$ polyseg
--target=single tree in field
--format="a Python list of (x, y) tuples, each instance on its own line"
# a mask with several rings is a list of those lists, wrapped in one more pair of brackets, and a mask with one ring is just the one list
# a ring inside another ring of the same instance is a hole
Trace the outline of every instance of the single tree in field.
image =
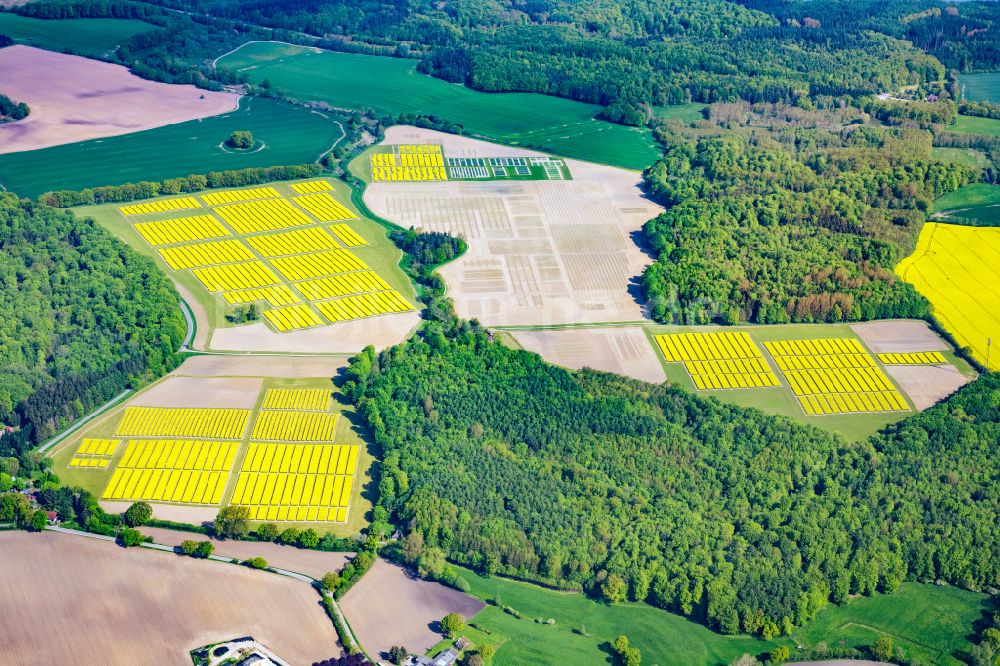
[(231, 505), (223, 508), (219, 511), (214, 523), (214, 527), (217, 535), (226, 538), (245, 538), (249, 532), (249, 507)]
[(252, 132), (248, 131), (233, 131), (227, 141), (227, 145), (233, 148), (244, 150), (252, 148), (254, 144), (254, 140)]
[(122, 545), (127, 548), (131, 547), (138, 546), (143, 542), (144, 538), (142, 534), (138, 530), (130, 528), (126, 528), (121, 531), (119, 538)]
[(462, 632), (465, 627), (465, 619), (458, 613), (453, 612), (446, 615), (441, 621), (441, 627), (443, 632), (453, 639), (458, 637), (459, 633)]
[(890, 636), (882, 636), (877, 641), (873, 647), (873, 654), (878, 661), (888, 662), (893, 656), (893, 642)]
[(244, 562), (248, 567), (256, 569), (263, 569), (267, 568), (268, 564), (264, 558), (260, 557), (255, 557), (248, 559)]
[(197, 541), (189, 540), (183, 540), (180, 545), (180, 549), (184, 554), (189, 556), (193, 556), (197, 549), (198, 545)]
[(342, 579), (338, 573), (334, 572), (329, 572), (324, 575), (321, 581), (322, 586), (327, 590), (331, 592), (335, 591), (340, 586)]
[(214, 552), (214, 545), (209, 541), (202, 541), (197, 544), (194, 555), (194, 556), (199, 558), (206, 559)]
[(272, 542), (276, 539), (280, 532), (279, 527), (274, 523), (265, 523), (256, 529), (256, 533), (258, 540), (265, 542)]
[(132, 504), (123, 514), (123, 520), (128, 527), (138, 527), (147, 523), (152, 517), (152, 508), (148, 503), (140, 501)]
[(397, 665), (402, 665), (409, 655), (409, 651), (405, 647), (399, 646), (392, 646), (389, 651), (390, 660)]

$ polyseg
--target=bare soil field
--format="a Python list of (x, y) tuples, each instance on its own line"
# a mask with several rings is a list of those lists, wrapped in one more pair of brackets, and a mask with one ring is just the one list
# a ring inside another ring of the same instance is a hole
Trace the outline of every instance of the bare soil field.
[(362, 646), (374, 657), (385, 656), (393, 645), (402, 645), (415, 654), (422, 654), (441, 640), (441, 635), (432, 629), (448, 612), (456, 612), (469, 619), (486, 605), (479, 600), (437, 583), (414, 578), (405, 568), (378, 559), (367, 574), (345, 594), (339, 605)]
[(346, 358), (324, 358), (312, 356), (244, 356), (222, 355), (201, 355), (188, 358), (173, 374), (180, 376), (205, 377), (266, 377), (291, 378), (334, 377), (347, 363)]
[(263, 323), (259, 323), (229, 328), (216, 328), (210, 338), (209, 349), (215, 351), (261, 351), (265, 352), (355, 354), (370, 344), (380, 349), (397, 344), (407, 338), (420, 321), (419, 313), (415, 311), (371, 318), (340, 322), (334, 325), (281, 333), (274, 332)]
[(238, 108), (239, 95), (205, 91), (190, 85), (171, 85), (145, 80), (131, 74), (125, 67), (76, 56), (57, 53), (22, 45), (16, 45), (0, 50), (0, 89), (11, 99), (27, 103), (31, 110), (30, 116), (21, 121), (0, 125), (0, 153), (20, 152), (98, 138), (119, 135), (224, 113)]
[(910, 398), (917, 409), (923, 411), (950, 395), (969, 382), (974, 378), (962, 374), (955, 366), (949, 364), (942, 366), (924, 366), (920, 365), (902, 366), (885, 366), (886, 371)]
[(522, 347), (543, 357), (547, 362), (573, 369), (590, 368), (615, 373), (653, 383), (663, 383), (667, 378), (655, 351), (641, 328), (637, 327), (575, 329), (540, 331), (507, 331)]
[[(198, 525), (213, 521), (219, 512), (220, 506), (210, 506), (170, 504), (150, 502), (155, 519)], [(122, 513), (128, 509), (133, 502), (129, 501), (112, 501), (102, 500), (99, 505), (109, 513)]]
[(302, 549), (273, 543), (263, 543), (229, 540), (222, 540), (184, 532), (159, 528), (143, 527), (140, 532), (152, 537), (156, 543), (175, 547), (185, 540), (209, 540), (215, 545), (215, 554), (244, 560), (255, 557), (263, 557), (271, 566), (303, 574), (319, 580), (327, 573), (341, 569), (351, 558), (348, 553), (336, 553)]
[(144, 549), (125, 550), (112, 543), (58, 533), (0, 532), (4, 564), (0, 571), (0, 635), (4, 663), (11, 666), (46, 664), (190, 664), (189, 651), (204, 644), (245, 635), (252, 636), (291, 664), (308, 663), (341, 654), (333, 627), (320, 605), (318, 595), (303, 582), (228, 564), (197, 560)]
[(950, 349), (947, 343), (943, 340), (923, 321), (907, 320), (889, 320), (859, 323), (851, 325), (852, 329), (874, 353), (895, 353), (933, 351), (945, 351)]
[(134, 406), (174, 407), (202, 407), (252, 409), (255, 405), (263, 383), (261, 378), (200, 378), (171, 376), (153, 386), (129, 403)]
[[(640, 321), (646, 317), (638, 300), (637, 278), (651, 259), (635, 244), (634, 237), (644, 223), (663, 210), (642, 196), (639, 173), (566, 159), (573, 177), (568, 181), (485, 181), (373, 183), (365, 191), (365, 201), (375, 213), (402, 226), (462, 235), (470, 244), (466, 255), (440, 269), (460, 317), (477, 318), (487, 325), (505, 326)], [(447, 156), (531, 156), (539, 153), (401, 125), (387, 129), (385, 143), (419, 143), (442, 144)]]

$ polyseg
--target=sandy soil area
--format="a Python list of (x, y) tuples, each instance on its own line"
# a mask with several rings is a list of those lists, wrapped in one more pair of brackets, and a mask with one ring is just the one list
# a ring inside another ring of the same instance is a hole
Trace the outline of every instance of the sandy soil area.
[(420, 322), (419, 314), (415, 311), (337, 323), (333, 325), (283, 333), (274, 332), (263, 323), (259, 323), (237, 327), (216, 329), (210, 338), (209, 349), (215, 351), (259, 351), (266, 352), (355, 354), (370, 344), (381, 350), (405, 340)]
[(129, 403), (133, 406), (225, 408), (252, 409), (256, 403), (264, 380), (257, 378), (199, 378), (174, 376), (169, 377), (142, 393)]
[[(511, 181), (423, 183), (374, 183), (367, 188), (364, 199), (375, 213), (402, 225), (457, 234), (469, 241), (469, 250), (462, 258), (440, 269), (459, 315), (493, 325), (541, 325), (643, 320), (636, 280), (650, 260), (633, 241), (643, 224), (662, 210), (642, 196), (639, 186), (640, 176), (634, 172), (567, 159), (572, 181)], [(442, 143), (448, 156), (527, 156), (539, 153), (411, 127), (393, 127), (387, 130), (385, 143)]]
[(618, 328), (574, 329), (546, 331), (507, 331), (524, 349), (540, 354), (547, 362), (573, 369), (590, 368), (611, 372), (653, 383), (661, 383), (666, 380), (666, 375), (652, 346), (639, 326)]
[[(156, 519), (199, 525), (214, 520), (219, 511), (220, 506), (180, 505), (149, 502), (153, 510), (153, 514)], [(132, 501), (101, 501), (100, 505), (107, 513), (122, 513), (131, 506)]]
[(113, 543), (57, 533), (31, 534), (20, 532), (0, 533), (4, 564), (0, 569), (0, 635), (4, 665), (67, 664), (190, 664), (189, 650), (215, 641), (251, 635), (285, 660), (299, 665), (341, 654), (333, 627), (320, 605), (318, 595), (303, 582), (228, 564), (202, 561), (143, 549), (122, 549)]
[(953, 393), (973, 379), (964, 375), (954, 366), (949, 364), (944, 366), (922, 366), (918, 365), (904, 366), (885, 366), (886, 371), (897, 383), (910, 398), (918, 410), (925, 410)]
[(318, 580), (328, 572), (340, 570), (350, 559), (347, 553), (332, 553), (301, 549), (274, 543), (261, 543), (242, 541), (210, 539), (201, 535), (159, 528), (143, 527), (140, 532), (152, 537), (158, 543), (170, 546), (179, 546), (182, 541), (190, 539), (199, 541), (208, 539), (215, 545), (215, 554), (228, 557), (234, 557), (242, 560), (254, 557), (263, 557), (271, 566), (307, 575)]
[(905, 320), (887, 320), (854, 324), (850, 327), (874, 353), (937, 351), (950, 350), (949, 346), (923, 321)]
[(441, 640), (442, 636), (431, 629), (449, 612), (457, 612), (468, 620), (486, 605), (474, 598), (440, 584), (414, 578), (403, 568), (378, 559), (367, 574), (345, 594), (340, 604), (341, 608), (362, 646), (374, 657), (385, 657), (392, 645), (402, 645), (413, 653), (421, 654)]
[(207, 377), (263, 377), (294, 378), (335, 377), (339, 370), (347, 365), (347, 359), (309, 356), (250, 356), (228, 355), (205, 355), (189, 357), (173, 374), (180, 376)]
[(171, 85), (145, 80), (131, 74), (125, 67), (22, 45), (16, 45), (0, 50), (0, 89), (10, 98), (28, 104), (32, 112), (25, 120), (0, 125), (0, 153), (26, 151), (90, 139), (119, 135), (224, 113), (237, 108), (239, 95), (201, 90), (191, 85)]

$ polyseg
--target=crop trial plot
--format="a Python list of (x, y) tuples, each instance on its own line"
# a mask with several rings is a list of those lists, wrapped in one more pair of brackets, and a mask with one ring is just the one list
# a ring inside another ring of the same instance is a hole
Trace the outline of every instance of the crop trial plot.
[(139, 223), (133, 225), (137, 232), (152, 246), (167, 245), (188, 242), (223, 238), (231, 234), (212, 215), (198, 215), (189, 217)]
[(315, 302), (316, 307), (332, 322), (352, 320), (391, 313), (398, 313), (413, 310), (412, 306), (395, 290), (360, 294), (326, 301)]
[(366, 245), (367, 241), (346, 224), (342, 223), (333, 225), (329, 229), (345, 246), (352, 247)]
[(267, 410), (278, 410), (325, 411), (329, 408), (331, 399), (331, 391), (327, 389), (267, 389), (261, 409)]
[(211, 292), (232, 291), (265, 287), (279, 284), (279, 280), (267, 265), (260, 261), (255, 260), (237, 264), (227, 264), (194, 269), (192, 274)]
[(120, 444), (120, 440), (114, 439), (98, 439), (84, 438), (76, 450), (76, 454), (81, 455), (110, 457), (114, 455)]
[(361, 293), (391, 290), (391, 286), (373, 271), (359, 271), (304, 281), (295, 283), (296, 288), (305, 296), (313, 301)]
[(770, 342), (763, 343), (787, 379), (806, 414), (811, 415), (823, 415), (853, 413), (905, 411), (909, 409), (908, 405), (876, 362), (858, 341), (853, 339), (819, 339)]
[(233, 190), (205, 193), (201, 195), (201, 199), (212, 206), (259, 199), (276, 198), (280, 196), (278, 192), (272, 187), (261, 187), (238, 190)]
[(254, 255), (239, 240), (224, 240), (162, 248), (156, 250), (173, 270), (180, 270), (255, 260)]
[(697, 388), (702, 390), (711, 389), (755, 388), (780, 386), (778, 380), (768, 365), (762, 354), (748, 334), (741, 332), (719, 332), (715, 333), (684, 333), (657, 335), (655, 339), (667, 362), (681, 362), (692, 378)]
[(226, 439), (238, 439), (242, 438), (251, 410), (220, 408), (170, 408), (129, 406), (126, 410), (115, 431), (115, 437), (172, 437)]
[(285, 199), (263, 199), (263, 200), (232, 204), (212, 209), (239, 234), (246, 234), (276, 230), (313, 224), (307, 216)]
[(319, 192), (329, 191), (333, 189), (332, 185), (328, 181), (322, 180), (293, 183), (290, 188), (297, 194), (305, 194)]
[(414, 145), (399, 144), (392, 146), (392, 152), (384, 153), (372, 153), (371, 158), (372, 177), (374, 181), (438, 181), (447, 180), (447, 176), (441, 146), (428, 144)]
[(70, 467), (89, 469), (106, 469), (110, 461), (110, 458), (88, 457), (80, 457), (74, 456), (69, 463)]
[(309, 227), (290, 231), (260, 236), (251, 236), (246, 239), (248, 243), (264, 257), (274, 257), (341, 248), (332, 235), (323, 229), (316, 227)]
[(352, 219), (356, 219), (356, 215), (327, 193), (317, 193), (294, 197), (292, 201), (310, 213), (319, 220), (326, 222)]
[(239, 442), (200, 441), (196, 440), (131, 440), (101, 497), (107, 500), (143, 500), (198, 504), (220, 504), (239, 446)]
[(299, 300), (295, 293), (286, 285), (276, 285), (262, 288), (231, 291), (226, 291), (222, 293), (224, 299), (230, 305), (254, 303), (263, 301), (273, 306), (279, 306), (297, 304)]
[(303, 329), (321, 325), (324, 323), (316, 314), (305, 305), (300, 304), (282, 307), (265, 310), (264, 317), (280, 332)]
[(931, 352), (889, 353), (881, 353), (877, 355), (879, 361), (886, 365), (943, 365), (949, 362), (940, 352), (933, 351)]
[(347, 250), (340, 250), (324, 251), (285, 257), (272, 258), (271, 263), (278, 271), (288, 279), (294, 281), (320, 277), (367, 269), (369, 267), (355, 255)]
[(250, 439), (268, 441), (301, 442), (333, 442), (339, 418), (339, 414), (320, 413), (312, 411), (261, 411), (257, 416)]
[(200, 208), (201, 204), (193, 197), (183, 197), (181, 198), (169, 199), (137, 204), (122, 206), (117, 209), (123, 215), (127, 216), (140, 215), (190, 209)]

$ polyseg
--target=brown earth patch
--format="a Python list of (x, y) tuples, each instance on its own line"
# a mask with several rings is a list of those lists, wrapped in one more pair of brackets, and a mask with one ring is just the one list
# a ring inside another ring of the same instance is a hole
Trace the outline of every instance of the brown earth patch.
[(255, 356), (227, 355), (200, 355), (187, 358), (173, 374), (179, 376), (206, 377), (260, 377), (295, 378), (334, 377), (347, 363), (346, 357), (339, 358), (307, 356), (275, 356), (259, 355)]
[(910, 320), (885, 320), (852, 324), (851, 328), (874, 353), (937, 351), (945, 351), (951, 349), (925, 322)]
[(973, 379), (963, 374), (954, 366), (949, 364), (942, 366), (916, 365), (895, 366), (889, 365), (885, 366), (885, 370), (910, 398), (918, 410), (925, 410), (947, 397)]
[(381, 349), (397, 344), (407, 338), (420, 322), (420, 315), (416, 312), (401, 313), (342, 322), (333, 325), (281, 333), (277, 333), (262, 323), (226, 328), (218, 328), (212, 333), (208, 348), (214, 351), (350, 354), (358, 353), (369, 344)]
[(128, 404), (135, 406), (145, 406), (178, 408), (187, 407), (225, 408), (251, 409), (255, 406), (263, 381), (259, 378), (200, 378), (171, 376), (144, 391)]
[(651, 344), (640, 327), (574, 329), (542, 331), (507, 331), (523, 348), (538, 354), (548, 362), (572, 369), (590, 368), (618, 374), (653, 383), (663, 383), (666, 379), (665, 372)]

